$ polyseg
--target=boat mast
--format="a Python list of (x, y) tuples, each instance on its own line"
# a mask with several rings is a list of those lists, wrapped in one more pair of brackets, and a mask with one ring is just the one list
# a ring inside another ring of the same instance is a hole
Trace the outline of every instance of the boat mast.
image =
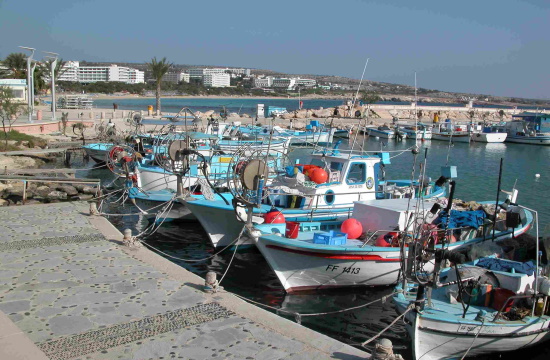
[[(351, 106), (350, 113), (350, 117), (351, 115), (351, 111), (354, 109), (361, 86), (364, 76), (368, 63), (370, 58), (367, 58), (362, 75), (353, 101)], [(357, 138), (360, 128), (361, 120), (358, 125), (358, 128), (356, 133), (351, 147), (349, 157), (347, 158), (351, 158), (351, 154), (353, 151)], [(367, 113), (368, 111), (368, 105), (367, 107)]]

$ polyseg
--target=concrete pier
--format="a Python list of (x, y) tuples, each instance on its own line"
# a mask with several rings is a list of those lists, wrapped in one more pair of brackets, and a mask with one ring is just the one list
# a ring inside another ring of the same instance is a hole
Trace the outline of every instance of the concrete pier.
[(104, 218), (88, 215), (88, 203), (59, 203), (0, 208), (0, 348), (0, 359), (12, 360), (25, 359), (208, 359), (212, 358), (235, 359), (365, 359), (368, 354), (247, 303), (226, 292), (207, 294), (202, 291), (203, 279), (144, 248), (127, 247), (121, 244), (122, 234)]

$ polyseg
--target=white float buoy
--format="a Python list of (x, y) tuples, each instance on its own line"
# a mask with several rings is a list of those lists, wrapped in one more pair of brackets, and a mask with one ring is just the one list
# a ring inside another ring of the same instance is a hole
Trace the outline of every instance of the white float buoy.
[(535, 174), (535, 177), (538, 178), (540, 177), (540, 174), (536, 173), (538, 174)]

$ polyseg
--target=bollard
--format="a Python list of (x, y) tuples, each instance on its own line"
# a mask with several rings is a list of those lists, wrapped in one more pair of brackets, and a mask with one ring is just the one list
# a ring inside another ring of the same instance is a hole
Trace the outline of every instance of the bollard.
[(126, 229), (125, 228), (124, 233), (123, 241), (130, 241), (132, 238), (132, 233), (131, 229)]
[(94, 112), (92, 111), (89, 112), (89, 117), (90, 119), (94, 119)]
[(372, 353), (372, 359), (379, 360), (401, 360), (403, 359), (401, 355), (393, 353), (393, 345), (390, 340), (385, 338), (381, 338), (376, 342), (374, 350)]
[(100, 117), (100, 119), (105, 119), (105, 112), (101, 112)]
[(205, 284), (203, 288), (204, 291), (208, 293), (214, 293), (221, 289), (223, 289), (223, 287), (219, 286), (219, 283), (216, 278), (216, 273), (211, 271), (208, 271), (206, 275), (205, 280)]
[(96, 202), (90, 202), (90, 215), (99, 215), (99, 211), (98, 211)]

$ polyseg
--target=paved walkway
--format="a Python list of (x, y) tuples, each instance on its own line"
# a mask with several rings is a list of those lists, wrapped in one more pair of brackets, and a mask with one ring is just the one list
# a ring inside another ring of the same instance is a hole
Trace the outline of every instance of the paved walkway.
[(228, 293), (206, 294), (200, 291), (204, 280), (144, 248), (135, 249), (119, 245), (121, 234), (104, 218), (87, 216), (88, 205), (84, 203), (60, 203), (0, 208), (0, 359), (151, 359), (364, 359), (367, 354), (247, 303)]

